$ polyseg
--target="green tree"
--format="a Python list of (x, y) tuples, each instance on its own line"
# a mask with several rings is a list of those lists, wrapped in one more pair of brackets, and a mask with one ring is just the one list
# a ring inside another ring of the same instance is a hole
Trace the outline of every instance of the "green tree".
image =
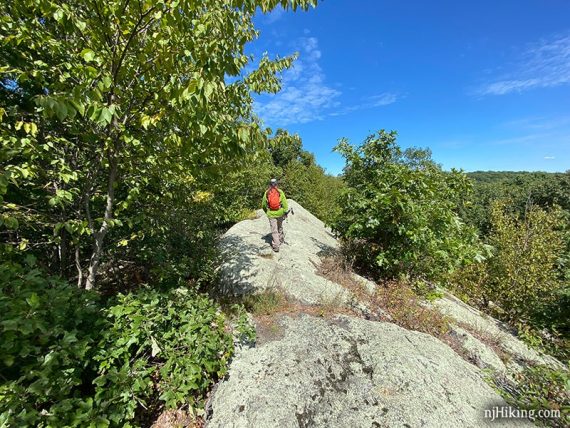
[(269, 151), (272, 157), (274, 165), (283, 169), (288, 164), (294, 160), (298, 160), (303, 152), (302, 147), (302, 141), (298, 134), (291, 135), (288, 131), (282, 129), (278, 129), (275, 134), (270, 140)]
[(355, 248), (359, 249), (358, 256), (364, 266), (373, 264), (378, 274), (391, 277), (403, 275), (431, 280), (442, 280), (453, 269), (479, 256), (475, 232), (461, 221), (458, 211), (470, 187), (469, 181), (464, 174), (458, 171), (445, 172), (431, 160), (430, 151), (415, 149), (401, 150), (396, 143), (396, 133), (382, 130), (376, 134), (370, 135), (359, 148), (354, 148), (344, 139), (334, 148), (346, 158), (344, 179), (348, 188), (341, 197), (340, 205), (341, 211), (333, 225), (333, 229)]
[(294, 160), (286, 165), (283, 172), (282, 186), (288, 196), (298, 202), (305, 208), (320, 219), (328, 223), (338, 214), (340, 208), (337, 200), (341, 193), (344, 186), (341, 178), (327, 175), (321, 167), (315, 164), (310, 153), (303, 151), (302, 156), (307, 153), (306, 157), (311, 157), (311, 161), (306, 163), (301, 160)]
[[(95, 287), (101, 262), (107, 248), (112, 248), (126, 237), (114, 234), (113, 246), (107, 242), (111, 230), (131, 220), (121, 215), (127, 213), (129, 204), (148, 188), (149, 178), (165, 174), (190, 181), (221, 171), (242, 155), (256, 151), (266, 137), (253, 113), (251, 92), (277, 92), (281, 86), (276, 74), (291, 65), (293, 57), (270, 59), (265, 55), (254, 70), (248, 73), (243, 71), (253, 60), (244, 53), (244, 45), (259, 35), (253, 25), (253, 15), (258, 7), (266, 13), (278, 5), (293, 10), (316, 4), (316, 0), (207, 0), (199, 2), (184, 0), (90, 0), (86, 1), (16, 0), (6, 5), (0, 20), (0, 44), (2, 103), (0, 107), (1, 176), (0, 193), (4, 193), (2, 216), (5, 241), (25, 248), (28, 243), (51, 248), (51, 253), (44, 251), (45, 263), (52, 264), (55, 259), (62, 272), (68, 272), (70, 265), (76, 267), (78, 284), (88, 289)], [(16, 232), (19, 222), (29, 225)]]
[(493, 256), (486, 260), (482, 267), (458, 279), (464, 290), (470, 297), (479, 297), (483, 305), (487, 306), (489, 302), (493, 302), (499, 316), (513, 322), (528, 322), (532, 318), (547, 319), (559, 292), (562, 288), (562, 283), (557, 277), (555, 266), (564, 247), (563, 237), (559, 229), (562, 219), (560, 210), (546, 211), (535, 205), (529, 205), (522, 216), (512, 210), (505, 201), (497, 201), (492, 204), (491, 213), (492, 227), (488, 242), (493, 248)]
[(316, 216), (326, 222), (331, 221), (337, 210), (337, 199), (342, 188), (342, 179), (327, 175), (322, 167), (317, 164), (313, 154), (303, 149), (302, 140), (298, 134), (291, 135), (288, 131), (279, 128), (269, 142), (269, 152), (275, 168), (275, 175), (281, 177), (281, 186), (286, 193), (287, 197), (294, 199)]

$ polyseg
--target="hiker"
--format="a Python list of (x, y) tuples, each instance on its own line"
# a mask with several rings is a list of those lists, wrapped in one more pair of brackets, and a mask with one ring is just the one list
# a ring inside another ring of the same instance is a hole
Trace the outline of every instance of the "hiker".
[(277, 179), (273, 178), (270, 181), (270, 186), (263, 196), (262, 207), (268, 217), (271, 229), (272, 237), (272, 248), (274, 252), (279, 252), (279, 247), (284, 241), (283, 222), (288, 210), (288, 206), (286, 197), (283, 191), (277, 187)]

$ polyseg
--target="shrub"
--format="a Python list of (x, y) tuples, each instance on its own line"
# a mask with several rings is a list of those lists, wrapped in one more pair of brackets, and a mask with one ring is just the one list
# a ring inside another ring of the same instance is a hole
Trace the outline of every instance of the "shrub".
[(492, 256), (483, 262), (475, 264), (457, 272), (452, 279), (454, 290), (463, 298), (490, 312), (494, 315), (518, 327), (522, 337), (528, 343), (563, 357), (568, 355), (568, 340), (564, 337), (568, 330), (568, 308), (566, 304), (568, 287), (560, 278), (557, 264), (564, 248), (564, 236), (560, 229), (561, 221), (560, 211), (555, 209), (548, 211), (530, 204), (522, 216), (516, 211), (512, 211), (506, 201), (496, 201), (492, 206), (491, 228), (488, 239), (492, 247)]
[(299, 203), (317, 217), (323, 221), (329, 223), (340, 211), (337, 200), (344, 186), (340, 178), (325, 174), (324, 170), (319, 166), (313, 163), (303, 163), (302, 161), (294, 160), (289, 163), (284, 169), (284, 176), (282, 182), (282, 186), (288, 197), (293, 199)]
[(140, 410), (150, 408), (158, 409), (164, 404), (166, 408), (174, 408), (185, 403), (198, 407), (202, 404), (200, 400), (214, 381), (225, 374), (227, 363), (233, 351), (233, 340), (231, 334), (225, 330), (225, 318), (208, 298), (187, 289), (177, 289), (166, 293), (150, 290), (118, 296), (116, 303), (107, 310), (110, 327), (104, 333), (95, 359), (98, 365), (99, 375), (94, 381), (96, 387), (96, 399), (102, 413), (109, 415), (110, 420), (116, 424), (124, 420), (132, 420)]
[(144, 425), (163, 408), (175, 408), (183, 404), (201, 408), (206, 391), (226, 370), (228, 361), (233, 351), (233, 339), (223, 315), (210, 299), (189, 289), (178, 289), (171, 291), (143, 290), (115, 297), (107, 305), (93, 294), (70, 286), (67, 282), (45, 275), (33, 266), (33, 260), (28, 259), (30, 266), (4, 263), (0, 265), (0, 311), (2, 315), (0, 326), (0, 377), (0, 426), (128, 426), (131, 422)]
[(562, 286), (557, 275), (556, 264), (563, 248), (562, 236), (557, 229), (560, 222), (559, 212), (555, 210), (546, 211), (536, 206), (529, 206), (523, 217), (508, 211), (507, 204), (503, 202), (494, 202), (492, 210), (492, 228), (489, 238), (489, 242), (493, 248), (493, 255), (480, 266), (469, 269), (467, 275), (459, 274), (456, 279), (459, 287), (463, 292), (472, 297), (479, 297), (482, 304), (494, 303), (494, 312), (505, 320), (527, 322), (533, 320), (537, 322), (549, 315), (547, 309), (556, 298)]
[[(544, 418), (539, 420), (546, 425), (556, 427), (566, 427), (570, 425), (570, 372), (566, 369), (555, 369), (545, 366), (529, 367), (515, 375), (516, 386), (511, 385), (507, 381), (508, 389), (501, 382), (497, 382), (501, 393), (509, 403), (521, 409), (529, 411), (547, 410), (560, 411), (560, 417)], [(535, 418), (539, 415), (535, 413)]]
[(377, 273), (384, 277), (406, 276), (431, 280), (443, 280), (448, 272), (479, 256), (477, 243), (474, 229), (463, 224), (457, 213), (470, 187), (469, 181), (464, 174), (458, 171), (445, 172), (431, 160), (430, 151), (414, 149), (403, 151), (396, 145), (396, 132), (388, 133), (382, 130), (377, 134), (369, 136), (362, 146), (355, 149), (344, 139), (336, 148), (346, 159), (344, 178), (348, 188), (343, 194), (340, 202), (341, 212), (333, 224), (333, 229), (348, 241), (357, 241), (367, 254), (366, 259), (373, 259)]
[(92, 386), (90, 381), (94, 375), (92, 359), (97, 348), (98, 337), (103, 326), (101, 308), (94, 294), (78, 290), (61, 280), (43, 275), (34, 265), (33, 259), (29, 258), (27, 267), (16, 264), (0, 264), (0, 311), (2, 318), (0, 325), (0, 374), (2, 380), (0, 386), (0, 426), (59, 426), (80, 424), (87, 417), (96, 424), (97, 420), (93, 413)]

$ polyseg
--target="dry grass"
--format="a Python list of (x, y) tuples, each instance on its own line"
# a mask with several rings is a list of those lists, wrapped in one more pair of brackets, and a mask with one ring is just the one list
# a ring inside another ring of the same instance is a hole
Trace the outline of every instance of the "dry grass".
[(319, 317), (328, 318), (338, 314), (346, 314), (355, 315), (350, 309), (344, 307), (340, 304), (338, 299), (328, 299), (317, 305), (309, 305), (298, 301), (290, 297), (279, 288), (274, 288), (261, 293), (246, 296), (241, 300), (247, 311), (253, 315), (256, 326), (257, 342), (260, 344), (280, 339), (284, 333), (279, 321), (282, 316), (297, 317), (303, 314)]
[(320, 264), (313, 263), (317, 270), (317, 274), (327, 279), (340, 285), (353, 292), (355, 291), (364, 292), (364, 288), (360, 281), (356, 279), (353, 273), (352, 265), (346, 258), (339, 254), (336, 254), (328, 256), (322, 258)]
[(202, 418), (193, 416), (186, 411), (181, 409), (176, 410), (172, 409), (163, 412), (152, 425), (151, 428), (204, 428), (204, 421)]
[(300, 302), (288, 295), (280, 288), (273, 288), (260, 293), (244, 296), (241, 301), (245, 307), (247, 311), (257, 318), (285, 314), (290, 315), (302, 313), (319, 316), (326, 316), (340, 313), (353, 314), (350, 310), (342, 306), (338, 297), (334, 297), (329, 299), (323, 299), (321, 304), (311, 305)]
[(244, 296), (241, 301), (247, 311), (255, 316), (266, 315), (270, 315), (286, 308), (289, 304), (289, 299), (279, 288), (272, 288), (260, 293)]
[[(423, 304), (422, 298), (416, 294), (410, 284), (402, 281), (387, 281), (378, 285), (374, 293), (370, 293), (362, 283), (355, 278), (352, 267), (340, 254), (325, 257), (317, 268), (318, 274), (347, 288), (358, 300), (366, 305), (372, 313), (380, 314), (377, 319), (392, 322), (406, 329), (423, 332), (438, 338), (448, 345), (465, 360), (473, 363), (472, 356), (463, 346), (462, 341), (451, 332), (450, 320), (435, 309)], [(503, 348), (499, 337), (488, 332), (474, 330), (471, 326), (460, 323), (458, 325), (468, 331), (475, 337), (491, 348), (500, 359), (506, 364), (512, 357)]]
[(448, 318), (443, 315), (438, 311), (422, 304), (421, 298), (415, 293), (409, 284), (402, 282), (391, 281), (385, 283), (378, 288), (374, 296), (374, 303), (389, 313), (392, 318), (393, 322), (407, 329), (419, 331), (441, 338), (449, 333), (450, 327)]
[(467, 331), (491, 349), (505, 364), (509, 362), (512, 358), (510, 354), (504, 350), (501, 339), (499, 334), (494, 334), (488, 331), (480, 329), (475, 328), (469, 324), (461, 322), (457, 322), (457, 325)]
[(387, 281), (382, 284), (377, 285), (376, 289), (372, 294), (368, 291), (363, 283), (357, 279), (352, 271), (352, 266), (340, 253), (322, 258), (321, 264), (317, 266), (317, 273), (322, 276), (345, 287), (361, 302), (367, 306), (372, 313), (381, 314), (379, 318), (386, 321), (390, 321), (407, 329), (419, 331), (441, 338), (451, 330), (447, 318), (437, 311), (421, 304), (421, 299), (413, 290), (409, 284), (401, 281)]

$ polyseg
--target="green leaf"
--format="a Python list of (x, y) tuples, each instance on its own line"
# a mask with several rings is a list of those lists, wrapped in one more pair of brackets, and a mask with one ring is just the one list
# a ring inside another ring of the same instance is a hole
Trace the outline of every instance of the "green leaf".
[(73, 99), (72, 99), (68, 101), (70, 102), (70, 103), (77, 112), (82, 116), (84, 116), (85, 112), (85, 108), (84, 104), (80, 101)]
[(83, 59), (88, 63), (94, 60), (95, 56), (95, 52), (93, 50), (89, 49), (83, 49), (80, 54)]
[(113, 115), (111, 110), (107, 107), (103, 107), (100, 111), (100, 114), (97, 120), (98, 123), (105, 124), (110, 124), (112, 120)]
[(66, 105), (65, 102), (57, 100), (54, 105), (54, 110), (59, 120), (62, 121), (66, 118), (68, 114), (68, 110)]
[(29, 296), (31, 297), (26, 298), (26, 302), (34, 309), (38, 308), (40, 303), (40, 299), (38, 295), (35, 293), (33, 293)]
[(64, 12), (62, 8), (60, 7), (59, 6), (53, 14), (54, 19), (59, 22), (60, 21), (62, 20), (64, 16)]
[(151, 343), (152, 345), (151, 356), (154, 357), (160, 353), (161, 351), (161, 350), (158, 344), (154, 338), (154, 337), (151, 336)]
[(110, 88), (113, 82), (111, 77), (107, 75), (105, 75), (102, 79), (103, 84), (106, 89)]

